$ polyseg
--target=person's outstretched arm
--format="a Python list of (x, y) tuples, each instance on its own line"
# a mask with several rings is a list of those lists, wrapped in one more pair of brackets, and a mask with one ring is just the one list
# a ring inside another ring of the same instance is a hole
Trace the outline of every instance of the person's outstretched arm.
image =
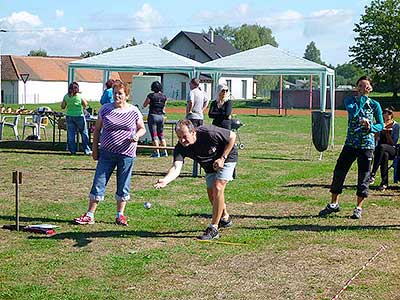
[(172, 166), (168, 171), (166, 176), (163, 178), (158, 180), (156, 184), (153, 186), (157, 189), (163, 188), (178, 177), (181, 171), (183, 163), (183, 161), (174, 161), (173, 165)]

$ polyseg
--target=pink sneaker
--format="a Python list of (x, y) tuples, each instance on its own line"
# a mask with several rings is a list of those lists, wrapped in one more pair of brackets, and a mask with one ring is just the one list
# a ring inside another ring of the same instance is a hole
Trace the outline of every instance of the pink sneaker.
[(87, 213), (84, 213), (83, 215), (79, 217), (74, 219), (74, 221), (76, 224), (85, 225), (91, 225), (95, 223), (94, 218), (92, 218), (88, 216), (87, 217)]
[(117, 225), (124, 226), (128, 226), (128, 224), (125, 216), (121, 215), (118, 219), (117, 217), (115, 222)]

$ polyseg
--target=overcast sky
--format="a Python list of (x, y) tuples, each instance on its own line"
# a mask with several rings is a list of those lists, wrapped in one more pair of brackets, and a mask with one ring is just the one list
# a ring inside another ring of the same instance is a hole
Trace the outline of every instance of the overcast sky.
[(86, 51), (98, 52), (111, 46), (115, 48), (127, 43), (134, 37), (139, 41), (159, 44), (161, 37), (173, 38), (181, 30), (197, 32), (213, 27), (228, 25), (236, 27), (242, 24), (257, 24), (271, 28), (280, 48), (302, 57), (307, 44), (314, 41), (321, 52), (322, 60), (335, 66), (349, 61), (348, 48), (354, 44), (354, 24), (359, 22), (360, 16), (365, 12), (365, 5), (370, 5), (370, 0), (337, 0), (332, 1), (310, 0), (294, 0), (214, 1), (205, 0), (199, 1), (178, 1), (174, 0), (156, 1), (128, 1), (124, 0), (112, 1), (97, 0), (91, 1), (37, 0), (33, 1), (17, 0), (0, 0), (0, 29), (8, 32), (0, 32), (0, 50), (2, 54), (27, 55), (30, 50), (45, 49), (49, 55), (77, 56)]

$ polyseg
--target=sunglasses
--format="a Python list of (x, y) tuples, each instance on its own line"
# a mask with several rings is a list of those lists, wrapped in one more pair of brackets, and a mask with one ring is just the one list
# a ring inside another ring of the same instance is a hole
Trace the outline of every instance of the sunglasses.
[(222, 92), (229, 92), (227, 91), (229, 90), (226, 89), (222, 90)]

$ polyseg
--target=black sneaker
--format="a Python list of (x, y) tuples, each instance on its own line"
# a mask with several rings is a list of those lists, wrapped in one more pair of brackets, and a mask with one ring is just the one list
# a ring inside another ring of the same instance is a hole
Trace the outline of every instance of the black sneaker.
[(327, 205), (324, 209), (319, 212), (319, 217), (325, 217), (332, 213), (339, 212), (340, 210), (340, 208), (338, 204), (335, 208), (333, 208), (329, 205), (331, 204), (327, 204)]
[(352, 219), (361, 219), (362, 211), (363, 210), (359, 208), (355, 208), (352, 215), (349, 217)]
[(233, 223), (230, 216), (229, 215), (227, 220), (225, 220), (221, 218), (218, 224), (218, 228), (227, 228), (232, 226), (233, 224)]
[(213, 227), (209, 226), (205, 231), (203, 235), (199, 236), (198, 239), (203, 240), (207, 240), (218, 239), (219, 237), (219, 231)]

